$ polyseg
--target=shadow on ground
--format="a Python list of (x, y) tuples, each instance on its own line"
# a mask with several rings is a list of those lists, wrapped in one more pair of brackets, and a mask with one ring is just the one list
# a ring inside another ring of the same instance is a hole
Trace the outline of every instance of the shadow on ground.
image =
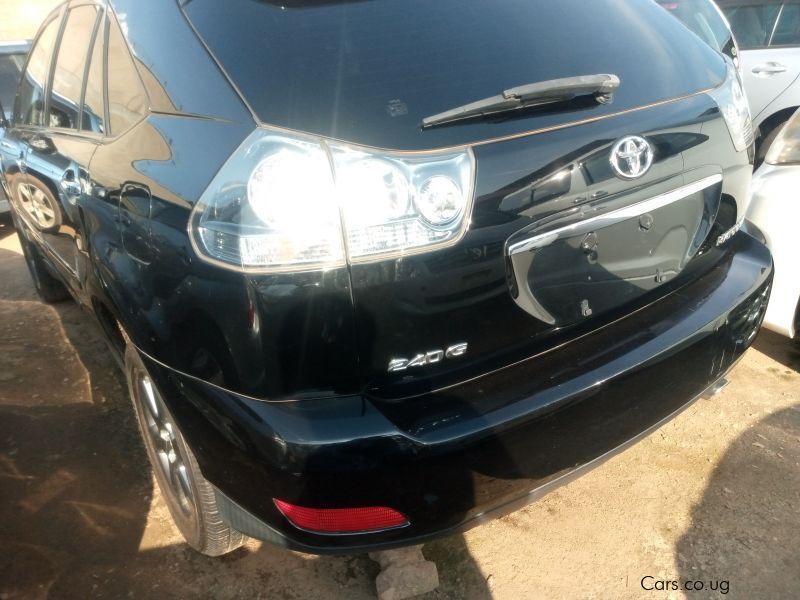
[(10, 236), (15, 234), (15, 233), (10, 215), (10, 213), (0, 214), (0, 241)]
[[(729, 581), (728, 598), (786, 598), (797, 597), (796, 579), (785, 575), (800, 573), (800, 418), (800, 407), (795, 406), (775, 413), (748, 430), (731, 445), (715, 470), (704, 496), (692, 513), (692, 525), (676, 546), (676, 560), (682, 580)], [(710, 593), (707, 587), (705, 592), (687, 594), (691, 598), (720, 597), (720, 592)], [(762, 338), (758, 345), (760, 351), (768, 341)], [(788, 341), (784, 339), (783, 346), (788, 349)]]
[[(97, 329), (73, 302), (48, 306), (37, 300), (23, 260), (8, 239), (14, 232), (7, 219), (0, 219), (0, 241), (6, 249), (0, 248), (0, 452), (0, 599), (9, 600), (19, 598), (157, 597), (162, 598), (371, 598), (378, 566), (365, 556), (339, 557), (312, 557), (253, 542), (226, 557), (212, 559), (199, 555), (183, 544), (153, 484), (122, 376)], [(442, 587), (427, 598), (488, 598), (489, 591), (461, 536), (429, 544), (424, 553), (441, 564)]]
[[(787, 368), (800, 373), (800, 340), (789, 341), (786, 337), (765, 329), (762, 329), (753, 347)], [(791, 371), (781, 372), (778, 368), (772, 373), (779, 377), (786, 378), (791, 375)]]

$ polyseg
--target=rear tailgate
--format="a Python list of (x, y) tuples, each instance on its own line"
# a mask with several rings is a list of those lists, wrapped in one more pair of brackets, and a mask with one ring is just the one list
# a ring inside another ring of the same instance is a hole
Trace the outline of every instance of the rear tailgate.
[[(377, 398), (398, 399), (437, 390), (508, 365), (598, 327), (684, 284), (681, 274), (706, 243), (722, 231), (715, 223), (720, 205), (724, 162), (733, 160), (730, 139), (713, 100), (705, 94), (585, 125), (474, 147), (477, 167), (476, 196), (471, 226), (463, 241), (451, 249), (376, 264), (354, 265), (351, 270), (362, 357), (370, 393)], [(631, 133), (645, 137), (656, 153), (651, 170), (639, 179), (628, 181), (615, 175), (609, 162), (615, 141)], [(439, 353), (465, 344), (468, 349), (439, 360)], [(403, 370), (389, 369), (399, 359), (409, 361)]]

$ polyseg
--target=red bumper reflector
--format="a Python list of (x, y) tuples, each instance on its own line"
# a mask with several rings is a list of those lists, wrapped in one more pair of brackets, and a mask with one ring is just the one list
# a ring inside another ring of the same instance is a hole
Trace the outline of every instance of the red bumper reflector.
[(405, 515), (393, 509), (386, 507), (375, 507), (328, 509), (317, 509), (297, 506), (274, 498), (275, 505), (286, 518), (296, 527), (313, 532), (328, 533), (363, 533), (399, 527), (407, 525), (409, 521)]

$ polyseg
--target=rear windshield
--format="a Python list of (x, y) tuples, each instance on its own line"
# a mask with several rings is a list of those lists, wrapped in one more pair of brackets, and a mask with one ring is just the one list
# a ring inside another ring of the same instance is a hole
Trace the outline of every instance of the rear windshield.
[(734, 54), (731, 51), (734, 44), (730, 29), (723, 16), (714, 5), (712, 0), (658, 0), (659, 4), (681, 21), (709, 45), (733, 58)]
[[(597, 115), (675, 97), (718, 85), (725, 71), (722, 59), (651, 0), (338, 0), (189, 0), (184, 11), (263, 122), (381, 147), (413, 149), (465, 143)], [(456, 125), (422, 132), (418, 126), (424, 117), (502, 92), (510, 87), (564, 77), (611, 73), (623, 80), (613, 105), (585, 108), (584, 113), (536, 115), (529, 118)]]

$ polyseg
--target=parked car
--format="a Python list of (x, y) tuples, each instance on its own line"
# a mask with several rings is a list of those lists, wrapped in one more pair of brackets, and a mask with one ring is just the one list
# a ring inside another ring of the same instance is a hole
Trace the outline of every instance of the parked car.
[(773, 0), (717, 0), (720, 7), (726, 15), (739, 44), (745, 85), (754, 124), (760, 131), (760, 137), (757, 141), (757, 165), (761, 163), (782, 126), (800, 105), (800, 3), (795, 1)]
[(729, 57), (737, 68), (741, 70), (738, 44), (726, 18), (717, 5), (713, 0), (656, 0), (662, 7), (679, 20), (714, 49)]
[(755, 172), (752, 188), (752, 197), (747, 216), (762, 231), (773, 254), (775, 265), (775, 276), (773, 290), (764, 321), (765, 327), (791, 338), (800, 337), (800, 271), (798, 267), (795, 240), (797, 225), (800, 221), (800, 204), (797, 197), (797, 190), (800, 185), (800, 110), (788, 122), (777, 135), (766, 156), (764, 164)]
[[(13, 106), (14, 95), (18, 86), (23, 65), (30, 46), (30, 41), (13, 41), (9, 42), (0, 42), (0, 106), (9, 107)], [(0, 214), (7, 213), (10, 209), (7, 193), (1, 174), (0, 175)], [(5, 124), (11, 117), (10, 113), (2, 112), (0, 116), (0, 145), (4, 134)]]
[[(766, 246), (743, 230), (752, 172), (752, 127), (736, 68), (650, 0), (567, 0), (533, 3), (452, 0), (165, 2), (71, 0), (50, 15), (38, 34), (23, 76), (3, 156), (19, 238), (36, 287), (46, 302), (71, 295), (97, 319), (124, 369), (148, 454), (174, 520), (191, 546), (211, 556), (231, 550), (247, 535), (308, 552), (355, 552), (413, 544), (468, 528), (534, 500), (638, 440), (717, 385), (750, 344), (762, 320), (772, 278), (772, 260)], [(40, 206), (58, 209), (52, 223)]]

